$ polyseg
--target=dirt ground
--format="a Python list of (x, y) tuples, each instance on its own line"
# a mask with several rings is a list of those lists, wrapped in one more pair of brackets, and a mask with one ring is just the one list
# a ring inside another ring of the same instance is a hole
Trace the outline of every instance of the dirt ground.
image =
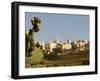
[(54, 67), (67, 66), (76, 66), (89, 65), (89, 53), (84, 52), (80, 52), (80, 53), (73, 54), (69, 54), (58, 56), (52, 59), (43, 58), (41, 62), (38, 64), (31, 64), (31, 65), (26, 63), (26, 68), (32, 68), (45, 67)]

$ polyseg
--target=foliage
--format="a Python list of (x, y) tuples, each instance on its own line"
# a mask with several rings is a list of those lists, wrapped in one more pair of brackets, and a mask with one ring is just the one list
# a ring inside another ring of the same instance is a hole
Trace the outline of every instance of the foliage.
[(32, 56), (31, 57), (27, 57), (26, 55), (26, 63), (30, 64), (34, 64), (32, 65), (40, 63), (43, 57), (44, 57), (42, 51), (38, 48), (34, 48), (36, 49), (31, 52)]
[(58, 52), (56, 51), (54, 52), (49, 53), (51, 54), (44, 53), (44, 57), (48, 59), (48, 60), (57, 59), (58, 55)]

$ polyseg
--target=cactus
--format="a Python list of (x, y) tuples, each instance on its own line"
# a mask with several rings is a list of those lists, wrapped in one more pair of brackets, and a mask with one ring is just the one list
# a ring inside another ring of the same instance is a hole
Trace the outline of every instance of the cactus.
[(37, 17), (32, 17), (31, 22), (33, 26), (32, 29), (29, 30), (29, 33), (25, 33), (25, 39), (26, 47), (25, 48), (26, 52), (25, 56), (26, 54), (25, 62), (28, 64), (35, 65), (41, 62), (42, 58), (44, 57), (42, 51), (39, 47), (39, 44), (37, 48), (37, 44), (36, 46), (34, 41), (36, 40), (35, 39), (34, 36), (35, 32), (39, 32), (40, 28), (40, 26), (41, 20)]

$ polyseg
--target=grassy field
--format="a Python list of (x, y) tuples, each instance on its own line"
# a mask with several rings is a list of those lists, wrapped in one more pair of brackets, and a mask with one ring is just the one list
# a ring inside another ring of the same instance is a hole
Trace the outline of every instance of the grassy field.
[(63, 55), (54, 57), (52, 58), (51, 56), (51, 59), (45, 58), (42, 59), (40, 63), (36, 64), (31, 64), (31, 65), (26, 63), (26, 68), (30, 68), (41, 67), (54, 67), (67, 66), (76, 66), (89, 65), (89, 52), (79, 52), (81, 53), (69, 54)]

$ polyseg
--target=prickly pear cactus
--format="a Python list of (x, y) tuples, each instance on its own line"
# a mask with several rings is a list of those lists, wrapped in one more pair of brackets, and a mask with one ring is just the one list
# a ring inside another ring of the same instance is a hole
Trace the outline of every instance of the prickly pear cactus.
[(25, 64), (28, 66), (33, 65), (31, 66), (39, 64), (42, 60), (43, 56), (44, 58), (42, 51), (41, 49), (40, 51), (40, 47), (36, 47), (35, 45), (35, 41), (34, 43), (35, 39), (34, 36), (35, 32), (39, 32), (40, 28), (39, 25), (40, 27), (41, 20), (37, 17), (32, 17), (31, 22), (33, 26), (29, 31), (29, 33), (25, 35), (26, 37), (26, 52), (25, 56), (26, 54), (25, 59)]
[(26, 57), (26, 62), (27, 64), (31, 64), (35, 65), (40, 63), (43, 57), (44, 57), (42, 51), (40, 50), (41, 49), (36, 47), (35, 50), (34, 50), (31, 52), (30, 52), (32, 56), (30, 57)]

